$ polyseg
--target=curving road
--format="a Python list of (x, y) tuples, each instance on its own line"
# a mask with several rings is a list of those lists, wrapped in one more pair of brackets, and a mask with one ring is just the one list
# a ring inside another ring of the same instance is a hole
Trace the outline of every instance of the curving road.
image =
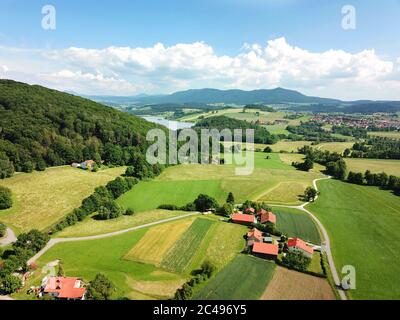
[(46, 252), (55, 245), (59, 243), (78, 241), (82, 241), (100, 239), (114, 236), (126, 233), (132, 231), (168, 222), (181, 219), (200, 214), (200, 212), (196, 212), (192, 213), (179, 216), (157, 221), (142, 225), (133, 227), (126, 229), (99, 235), (89, 236), (84, 237), (62, 238), (54, 238), (50, 239), (46, 246), (34, 256), (28, 260), (28, 265), (32, 263), (38, 259)]
[[(336, 268), (331, 250), (330, 239), (327, 231), (323, 225), (317, 217), (307, 209), (305, 207), (311, 202), (307, 202), (303, 204), (298, 206), (273, 205), (273, 207), (280, 207), (297, 209), (306, 212), (315, 222), (322, 233), (325, 244), (325, 250), (327, 255), (328, 261), (333, 278), (339, 295), (342, 300), (347, 300), (347, 297), (343, 289), (341, 289), (341, 282)], [(322, 180), (331, 179), (331, 177), (327, 177), (325, 178), (321, 178), (313, 180), (313, 185), (314, 189), (318, 190), (317, 182)], [(315, 202), (318, 198), (318, 195), (314, 200)]]
[(0, 239), (0, 247), (2, 246), (6, 246), (16, 241), (17, 239), (16, 235), (15, 234), (11, 228), (7, 228), (6, 235), (4, 238)]

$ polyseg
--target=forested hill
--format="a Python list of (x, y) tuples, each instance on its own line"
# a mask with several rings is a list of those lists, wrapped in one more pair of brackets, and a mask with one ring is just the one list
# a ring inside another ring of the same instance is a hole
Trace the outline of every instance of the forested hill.
[(103, 160), (109, 163), (117, 165), (129, 164), (136, 153), (143, 153), (146, 147), (145, 137), (148, 130), (157, 126), (135, 116), (127, 114), (86, 99), (39, 86), (33, 86), (9, 80), (0, 80), (0, 178), (12, 175), (13, 170), (29, 172), (36, 169), (43, 170), (47, 166), (55, 166), (69, 164), (75, 161), (83, 161), (89, 159), (98, 161)]
[(197, 123), (193, 128), (196, 130), (201, 130), (202, 128), (223, 130), (224, 129), (228, 129), (232, 130), (232, 135), (234, 129), (243, 129), (243, 141), (245, 141), (245, 129), (254, 129), (254, 143), (273, 144), (277, 142), (277, 136), (271, 135), (269, 131), (263, 127), (245, 121), (229, 118), (225, 116), (217, 116), (204, 119)]

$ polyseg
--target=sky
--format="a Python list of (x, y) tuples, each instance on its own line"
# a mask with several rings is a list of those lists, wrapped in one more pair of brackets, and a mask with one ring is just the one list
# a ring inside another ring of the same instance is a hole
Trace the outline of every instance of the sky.
[(65, 91), (96, 95), (115, 95), (158, 94), (197, 88), (241, 89), (248, 90), (281, 87), (297, 90), (309, 95), (354, 100), (359, 99), (400, 100), (400, 0), (347, 0), (343, 1), (329, 0), (158, 0), (137, 1), (75, 0), (0, 0), (0, 77), (41, 85)]

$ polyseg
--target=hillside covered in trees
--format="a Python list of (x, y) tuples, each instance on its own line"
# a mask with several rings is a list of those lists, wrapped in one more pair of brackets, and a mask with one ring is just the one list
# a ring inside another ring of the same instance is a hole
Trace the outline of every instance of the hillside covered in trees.
[(116, 110), (86, 99), (39, 86), (33, 86), (9, 80), (0, 80), (0, 178), (10, 177), (14, 171), (30, 172), (34, 170), (43, 170), (48, 166), (57, 166), (92, 159), (98, 162), (102, 160), (109, 164), (118, 165), (128, 165), (134, 162), (135, 157), (143, 155), (147, 145), (145, 137), (148, 130), (158, 126), (142, 119)]

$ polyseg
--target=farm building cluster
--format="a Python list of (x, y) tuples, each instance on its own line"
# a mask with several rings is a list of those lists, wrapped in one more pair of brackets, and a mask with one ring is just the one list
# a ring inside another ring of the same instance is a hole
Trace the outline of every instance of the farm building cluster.
[(299, 238), (290, 238), (280, 247), (277, 243), (277, 239), (274, 239), (272, 235), (266, 234), (255, 227), (256, 224), (272, 224), (275, 226), (277, 222), (277, 216), (268, 210), (262, 209), (256, 210), (250, 207), (236, 213), (231, 216), (231, 221), (234, 223), (245, 225), (253, 228), (246, 234), (247, 245), (248, 249), (253, 255), (261, 258), (276, 261), (281, 251), (292, 252), (299, 252), (311, 259), (315, 250), (306, 243), (306, 242)]
[(96, 164), (97, 163), (93, 160), (86, 160), (86, 161), (79, 163), (75, 162), (70, 165), (74, 168), (79, 168), (84, 170), (88, 170), (91, 171), (94, 167)]

